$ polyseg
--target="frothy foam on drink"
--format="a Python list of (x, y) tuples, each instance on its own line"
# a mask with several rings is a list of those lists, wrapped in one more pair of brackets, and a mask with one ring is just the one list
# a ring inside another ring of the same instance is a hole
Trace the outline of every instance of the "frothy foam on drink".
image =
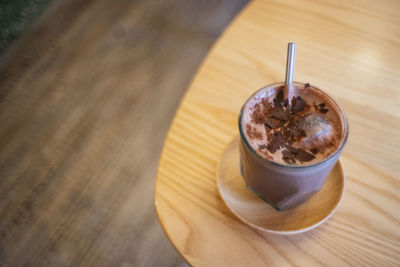
[(325, 159), (337, 150), (342, 140), (342, 121), (338, 114), (337, 108), (332, 100), (317, 89), (307, 84), (294, 86), (294, 95), (291, 106), (286, 99), (283, 99), (283, 86), (279, 85), (275, 87), (266, 88), (259, 91), (248, 100), (243, 109), (242, 118), (242, 127), (244, 135), (254, 150), (261, 156), (277, 163), (291, 165), (312, 165)]

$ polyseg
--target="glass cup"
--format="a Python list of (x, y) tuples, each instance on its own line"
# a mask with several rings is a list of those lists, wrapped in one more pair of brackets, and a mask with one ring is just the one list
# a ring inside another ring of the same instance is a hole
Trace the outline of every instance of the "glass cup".
[[(241, 110), (239, 116), (239, 122), (240, 142), (239, 146), (240, 156), (240, 171), (249, 189), (278, 210), (283, 210), (293, 208), (302, 203), (308, 200), (321, 189), (331, 170), (337, 161), (340, 154), (347, 140), (348, 134), (348, 125), (346, 117), (343, 111), (340, 107), (331, 97), (321, 90), (314, 86), (307, 87), (307, 90), (314, 90), (313, 93), (323, 97), (324, 101), (328, 102), (333, 111), (339, 116), (342, 130), (340, 141), (337, 150), (321, 161), (311, 165), (284, 165), (265, 158), (259, 155), (250, 144), (243, 131), (242, 122), (242, 115), (248, 101), (261, 90), (266, 90), (266, 95), (273, 97), (283, 88), (284, 83), (280, 82), (269, 85), (258, 90), (246, 101)], [(294, 82), (293, 85), (300, 90), (306, 86), (302, 83)]]

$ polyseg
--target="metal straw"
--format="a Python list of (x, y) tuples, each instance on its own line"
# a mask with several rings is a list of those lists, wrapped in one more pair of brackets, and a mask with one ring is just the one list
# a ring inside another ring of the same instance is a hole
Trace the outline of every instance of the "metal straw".
[(295, 43), (289, 43), (288, 46), (287, 58), (286, 69), (285, 85), (283, 93), (284, 93), (284, 99), (288, 99), (288, 104), (291, 105), (291, 101), (293, 97), (293, 88), (292, 84), (293, 80), (294, 62), (295, 54)]
[(292, 83), (293, 79), (294, 62), (295, 54), (295, 43), (289, 43), (288, 45), (287, 60), (286, 67), (286, 71), (285, 84), (288, 85)]

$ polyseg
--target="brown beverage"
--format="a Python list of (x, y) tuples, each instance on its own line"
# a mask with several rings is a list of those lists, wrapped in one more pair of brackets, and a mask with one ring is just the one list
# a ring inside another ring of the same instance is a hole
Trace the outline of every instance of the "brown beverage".
[(260, 89), (249, 98), (244, 105), (239, 116), (239, 128), (241, 136), (240, 149), (240, 166), (243, 177), (248, 187), (263, 199), (279, 210), (292, 208), (306, 201), (319, 191), (337, 160), (346, 141), (348, 133), (347, 121), (344, 113), (334, 100), (325, 93), (314, 86), (300, 83), (293, 83), (294, 94), (290, 106), (288, 100), (283, 98), (283, 83), (276, 83)]

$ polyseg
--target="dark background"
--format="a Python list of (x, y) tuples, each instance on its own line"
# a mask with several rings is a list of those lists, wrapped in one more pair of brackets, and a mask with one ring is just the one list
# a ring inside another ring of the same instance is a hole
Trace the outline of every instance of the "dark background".
[(9, 0), (0, 2), (0, 220), (0, 266), (179, 266), (187, 264), (168, 241), (159, 224), (154, 207), (154, 187), (158, 162), (165, 136), (181, 98), (200, 64), (213, 44), (233, 18), (249, 2), (244, 0), (215, 0), (111, 1), (106, 0), (92, 1)]

